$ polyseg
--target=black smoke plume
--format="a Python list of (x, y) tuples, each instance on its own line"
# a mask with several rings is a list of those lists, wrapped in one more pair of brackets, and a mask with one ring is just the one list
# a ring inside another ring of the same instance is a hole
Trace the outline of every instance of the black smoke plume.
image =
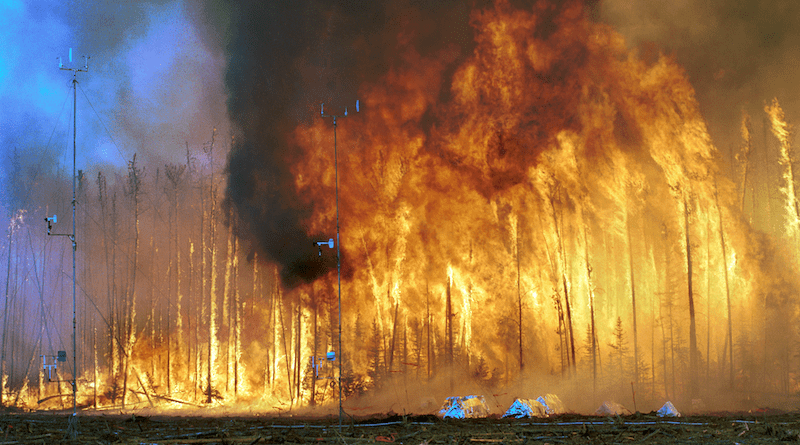
[(290, 287), (316, 279), (336, 267), (335, 255), (324, 252), (320, 257), (315, 242), (335, 236), (335, 225), (331, 225), (329, 233), (319, 234), (308, 233), (303, 223), (313, 209), (313, 203), (296, 194), (291, 166), (294, 162), (294, 149), (288, 137), (299, 123), (319, 117), (319, 103), (334, 112), (355, 101), (359, 85), (375, 80), (390, 69), (398, 57), (398, 35), (410, 39), (418, 52), (422, 55), (450, 45), (464, 55), (472, 45), (472, 33), (469, 23), (469, 13), (473, 6), (461, 1), (271, 1), (231, 2), (224, 7), (228, 16), (228, 71), (225, 79), (229, 94), (228, 111), (236, 137), (228, 162), (229, 180), (225, 200), (238, 216), (239, 235), (249, 239), (259, 256), (278, 262), (284, 286)]

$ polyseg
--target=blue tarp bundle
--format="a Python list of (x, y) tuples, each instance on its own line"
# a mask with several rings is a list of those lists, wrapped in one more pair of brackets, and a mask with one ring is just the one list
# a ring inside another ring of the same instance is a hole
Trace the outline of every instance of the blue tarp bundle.
[(447, 398), (439, 412), (442, 417), (446, 419), (451, 418), (457, 419), (472, 418), (480, 418), (488, 416), (489, 410), (486, 404), (484, 396), (468, 395), (470, 396), (459, 397), (455, 396)]
[(510, 417), (517, 418), (546, 417), (546, 408), (540, 401), (533, 399), (529, 399), (517, 398), (502, 417), (506, 418)]
[(561, 414), (566, 412), (564, 405), (556, 395), (552, 394), (548, 394), (534, 399), (528, 399), (520, 398), (516, 399), (503, 416), (504, 417), (524, 418), (527, 417), (548, 417), (546, 416)]
[(681, 415), (670, 401), (668, 401), (657, 411), (657, 415), (661, 417), (680, 417)]

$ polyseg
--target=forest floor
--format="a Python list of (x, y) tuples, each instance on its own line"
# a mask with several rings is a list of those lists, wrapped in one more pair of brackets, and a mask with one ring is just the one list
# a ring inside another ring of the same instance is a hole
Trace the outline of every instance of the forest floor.
[(135, 414), (79, 413), (76, 438), (70, 437), (68, 426), (71, 413), (56, 412), (0, 413), (0, 445), (33, 444), (203, 444), (247, 445), (266, 444), (369, 444), (388, 445), (392, 443), (420, 445), (447, 444), (471, 445), (520, 444), (672, 444), (676, 443), (729, 444), (741, 443), (761, 444), (800, 440), (800, 415), (796, 413), (727, 413), (666, 419), (650, 414), (637, 414), (615, 418), (592, 416), (564, 415), (546, 419), (503, 419), (495, 418), (456, 420), (442, 420), (434, 416), (388, 416), (359, 419), (347, 418), (340, 429), (337, 418), (307, 418), (268, 416), (234, 417), (139, 416)]

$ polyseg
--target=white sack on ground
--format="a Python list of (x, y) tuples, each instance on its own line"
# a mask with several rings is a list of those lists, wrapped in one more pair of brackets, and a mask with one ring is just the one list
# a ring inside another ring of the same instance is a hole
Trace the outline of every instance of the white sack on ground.
[(622, 405), (616, 402), (610, 401), (605, 401), (595, 412), (596, 415), (602, 415), (606, 416), (611, 415), (629, 415), (632, 413)]

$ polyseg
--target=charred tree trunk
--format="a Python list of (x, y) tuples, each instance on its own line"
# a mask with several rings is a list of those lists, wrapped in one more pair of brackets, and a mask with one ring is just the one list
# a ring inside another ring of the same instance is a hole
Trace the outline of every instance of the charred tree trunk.
[(451, 293), (452, 279), (448, 274), (448, 279), (446, 293), (446, 317), (445, 321), (446, 325), (445, 327), (446, 331), (446, 357), (448, 369), (448, 373), (450, 373), (450, 388), (452, 392), (454, 382), (452, 373), (453, 359), (453, 331), (452, 320), (453, 316), (451, 298)]
[(215, 367), (218, 350), (217, 321), (217, 280), (218, 275), (216, 269), (218, 250), (216, 247), (216, 231), (215, 210), (216, 199), (214, 195), (214, 187), (212, 181), (211, 190), (211, 206), (209, 218), (210, 232), (210, 238), (209, 245), (211, 257), (209, 272), (210, 276), (210, 289), (208, 293), (208, 316), (207, 320), (208, 332), (208, 349), (207, 354), (208, 358), (206, 371), (208, 384), (206, 398), (206, 403), (211, 403), (213, 391), (213, 370)]
[[(182, 308), (182, 279), (180, 231), (180, 211), (178, 195), (179, 186), (186, 166), (167, 165), (164, 170), (171, 187), (166, 189), (169, 198), (170, 210), (169, 227), (170, 231), (169, 244), (169, 300), (175, 295), (175, 346), (176, 360), (181, 362), (184, 342)], [(171, 320), (172, 316), (172, 304), (167, 304), (167, 326), (167, 395), (172, 393), (172, 377), (173, 369)], [(172, 281), (174, 275), (176, 289), (172, 290)]]
[(632, 312), (634, 347), (634, 380), (638, 385), (639, 378), (638, 339), (637, 318), (635, 284), (635, 278), (633, 254), (630, 220), (630, 215), (627, 215), (626, 220), (626, 225), (629, 262), (629, 271), (631, 291)]
[(238, 390), (241, 382), (240, 373), (242, 369), (240, 365), (241, 351), (241, 332), (242, 328), (241, 311), (241, 304), (238, 286), (239, 278), (238, 269), (239, 271), (238, 254), (238, 239), (235, 238), (233, 245), (233, 267), (234, 273), (233, 290), (233, 326), (234, 344), (233, 348), (234, 358), (234, 396), (238, 399)]
[[(235, 352), (235, 344), (234, 346), (236, 323), (233, 315), (234, 309), (233, 283), (235, 278), (235, 248), (233, 226), (231, 225), (228, 230), (228, 237), (226, 253), (226, 265), (225, 276), (223, 284), (223, 314), (222, 318), (226, 332), (225, 362), (226, 376), (226, 392), (231, 389), (231, 380), (235, 380), (234, 358)], [(228, 218), (232, 222), (232, 214), (228, 213)]]
[(556, 233), (561, 263), (561, 274), (564, 297), (564, 309), (566, 314), (566, 318), (565, 322), (567, 347), (568, 349), (567, 364), (571, 374), (576, 363), (574, 335), (570, 297), (568, 274), (567, 270), (568, 266), (566, 251), (564, 244), (563, 221), (563, 215), (557, 219), (555, 205), (551, 202), (553, 210), (553, 215), (556, 226)]
[(127, 294), (126, 315), (126, 337), (124, 355), (124, 363), (122, 405), (124, 409), (127, 396), (127, 386), (131, 365), (133, 349), (136, 339), (135, 317), (136, 313), (136, 281), (138, 266), (139, 240), (140, 236), (139, 221), (139, 206), (141, 185), (143, 177), (143, 171), (136, 166), (136, 154), (128, 164), (128, 187), (127, 191), (130, 197), (133, 208), (134, 238), (130, 284)]
[(589, 254), (588, 235), (585, 221), (583, 226), (584, 244), (584, 258), (586, 267), (587, 283), (589, 295), (590, 317), (590, 337), (592, 364), (593, 392), (593, 396), (596, 394), (597, 384), (598, 349), (595, 316), (595, 297), (592, 276), (592, 268)]
[(397, 335), (397, 327), (399, 307), (399, 301), (395, 303), (392, 324), (392, 335), (390, 343), (389, 355), (388, 360), (388, 370), (390, 376), (393, 371), (393, 364), (394, 360), (396, 343)]
[(523, 301), (521, 289), (521, 277), (520, 254), (520, 249), (521, 237), (519, 227), (519, 221), (517, 218), (516, 231), (516, 241), (515, 245), (516, 255), (517, 288), (518, 324), (518, 335), (519, 357), (519, 369), (521, 375), (524, 368), (523, 341)]
[(689, 305), (690, 325), (690, 359), (689, 393), (692, 398), (696, 395), (697, 387), (697, 352), (696, 329), (696, 323), (694, 303), (692, 255), (691, 252), (689, 217), (689, 205), (686, 198), (684, 198), (685, 243), (687, 255), (688, 301)]
[(429, 289), (426, 282), (426, 352), (427, 380), (430, 381), (432, 374), (434, 368), (433, 353), (431, 345), (431, 321), (430, 298), (430, 294)]
[(725, 285), (727, 309), (727, 344), (729, 352), (729, 372), (730, 386), (733, 387), (734, 383), (734, 356), (732, 336), (732, 316), (730, 290), (727, 261), (727, 253), (722, 215), (719, 205), (718, 193), (715, 188), (715, 204), (719, 217), (719, 230), (720, 242), (723, 260), (723, 276), (725, 281)]
[(9, 221), (7, 238), (8, 242), (7, 275), (5, 287), (4, 300), (3, 322), (2, 331), (2, 344), (0, 348), (0, 408), (6, 405), (5, 397), (6, 355), (8, 313), (8, 309), (10, 297), (10, 291), (12, 255), (12, 246), (14, 222), (14, 214)]
[(302, 300), (298, 300), (297, 305), (297, 316), (295, 324), (295, 343), (294, 366), (294, 379), (296, 396), (295, 397), (299, 405), (301, 398), (301, 358), (302, 326)]
[[(743, 142), (742, 153), (738, 160), (742, 165), (742, 174), (741, 201), (740, 209), (743, 215), (744, 213), (745, 202), (749, 169), (749, 158), (752, 147), (752, 130), (750, 117), (745, 114), (742, 120), (741, 130), (743, 138)], [(753, 200), (756, 198), (753, 195)]]
[(567, 272), (568, 263), (563, 238), (563, 213), (559, 219), (559, 214), (555, 204), (557, 200), (560, 202), (559, 196), (562, 192), (561, 187), (556, 185), (555, 190), (551, 190), (549, 197), (549, 201), (556, 239), (556, 246), (558, 250), (558, 261), (561, 269), (560, 273), (564, 298), (564, 302), (563, 309), (559, 303), (559, 312), (562, 310), (566, 313), (566, 318), (564, 322), (565, 331), (564, 336), (566, 351), (567, 368), (571, 375), (575, 361), (574, 336), (572, 322), (572, 317), (569, 292), (569, 286)]
[[(188, 345), (186, 359), (186, 380), (192, 382), (196, 398), (196, 374), (192, 371), (195, 370), (194, 364), (197, 360), (193, 360), (193, 354), (196, 354), (196, 343), (196, 339), (192, 327), (192, 321), (196, 319), (192, 315), (193, 310), (195, 310), (195, 305), (188, 305), (187, 310), (187, 332), (186, 339)], [(188, 281), (188, 291), (187, 295), (193, 295), (194, 271), (194, 243), (189, 240), (188, 271), (189, 276)], [(197, 324), (195, 320), (195, 325)]]
[(319, 365), (318, 360), (319, 360), (318, 349), (318, 308), (317, 293), (313, 291), (310, 296), (312, 299), (311, 303), (312, 315), (312, 358), (313, 356), (312, 362), (315, 369), (312, 370), (311, 385), (311, 390), (309, 403), (312, 407), (316, 405), (316, 386), (317, 374), (316, 369)]
[(292, 373), (289, 350), (287, 341), (286, 322), (283, 312), (283, 307), (284, 303), (283, 299), (283, 295), (277, 295), (278, 301), (278, 317), (281, 323), (281, 335), (285, 360), (287, 379), (287, 387), (290, 398), (290, 406), (294, 407), (294, 395), (292, 377)]

